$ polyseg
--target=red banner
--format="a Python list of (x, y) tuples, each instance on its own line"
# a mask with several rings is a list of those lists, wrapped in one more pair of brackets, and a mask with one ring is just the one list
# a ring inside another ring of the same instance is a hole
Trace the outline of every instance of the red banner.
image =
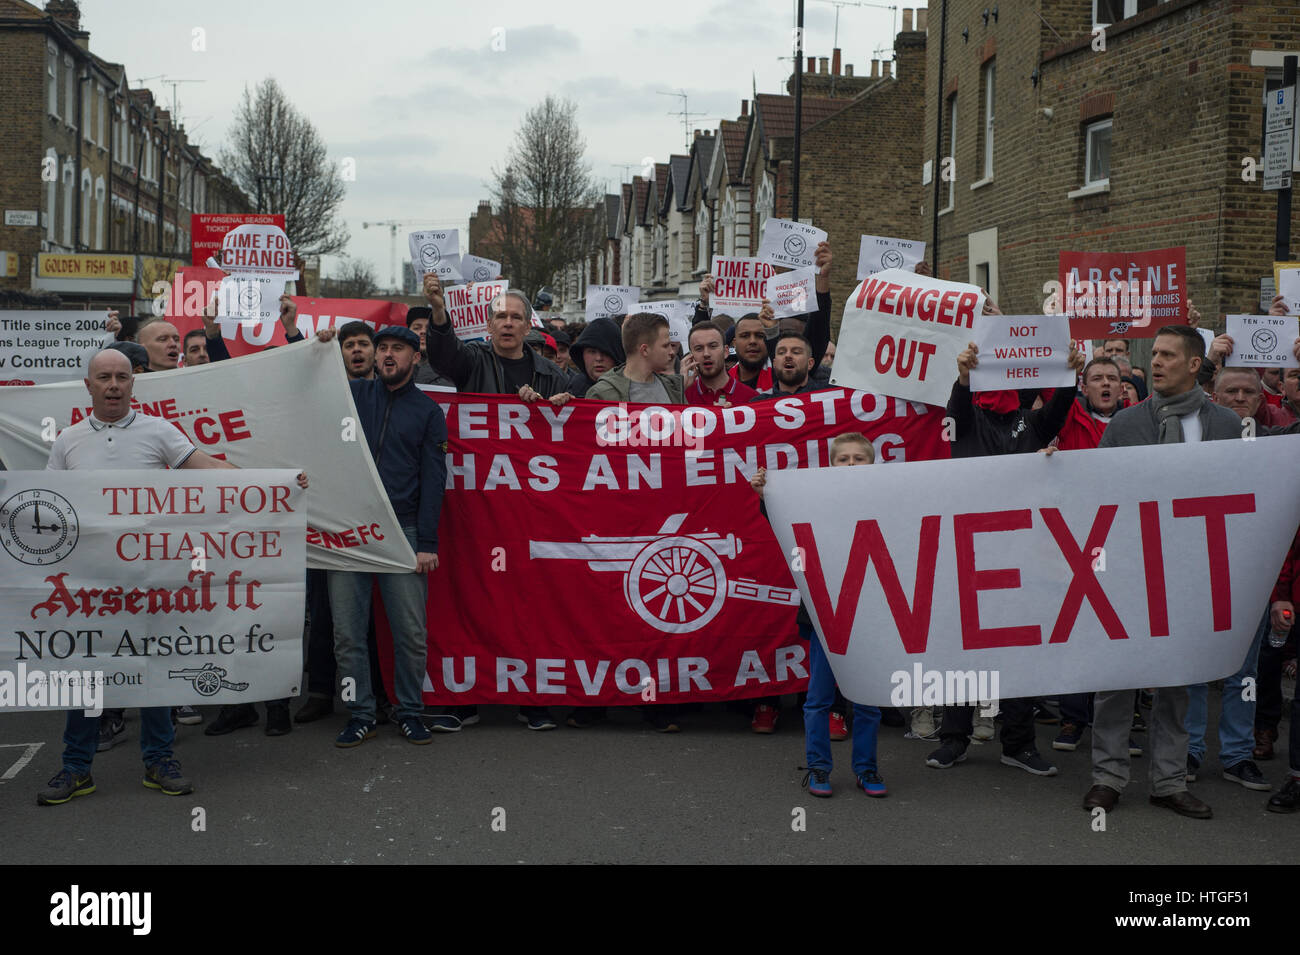
[(219, 259), (224, 235), (241, 225), (273, 225), (285, 229), (285, 216), (281, 214), (192, 214), (191, 219), (192, 261), (195, 266), (205, 266), (209, 257)]
[[(307, 338), (324, 328), (336, 328), (354, 320), (364, 321), (375, 329), (389, 325), (404, 326), (408, 305), (380, 300), (318, 298), (303, 296), (291, 296), (298, 308), (297, 323), (299, 331)], [(182, 337), (191, 330), (203, 328), (202, 308), (215, 294), (224, 273), (220, 269), (188, 268), (176, 271), (164, 316), (178, 329)], [(286, 345), (285, 331), (279, 321), (243, 323), (221, 318), (223, 338), (232, 357), (255, 353), (270, 345)]]
[[(436, 394), (449, 426), (449, 485), (440, 515), (440, 568), (429, 577), (427, 704), (617, 705), (749, 698), (798, 691), (807, 683), (807, 644), (798, 638), (795, 618), (799, 600), (790, 569), (748, 483), (755, 470), (828, 465), (830, 439), (849, 430), (863, 432), (876, 446), (878, 464), (948, 457), (940, 409), (866, 393), (833, 389), (731, 408), (625, 405), (576, 400), (559, 409), (502, 396)], [(381, 655), (391, 687), (390, 652)], [(387, 647), (387, 626), (378, 612), (377, 622)]]
[(1071, 336), (1081, 339), (1134, 338), (1153, 337), (1161, 326), (1186, 323), (1187, 287), (1185, 265), (1185, 247), (1171, 247), (1139, 253), (1081, 253), (1060, 251), (1059, 256), (1059, 281), (1062, 288), (1062, 312), (1070, 318)]

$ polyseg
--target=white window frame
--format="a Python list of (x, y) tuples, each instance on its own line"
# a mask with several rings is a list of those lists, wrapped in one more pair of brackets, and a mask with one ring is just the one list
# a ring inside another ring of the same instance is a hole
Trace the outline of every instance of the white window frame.
[(76, 170), (71, 157), (67, 157), (62, 167), (62, 179), (64, 190), (63, 217), (63, 246), (72, 248), (73, 223), (72, 215), (74, 203)]
[(46, 69), (47, 73), (47, 113), (56, 118), (61, 118), (58, 107), (58, 50), (56, 45), (52, 43), (47, 43)]
[(708, 230), (708, 210), (701, 195), (699, 206), (699, 211), (696, 216), (694, 233), (697, 246), (695, 260), (695, 271), (703, 273), (710, 268), (709, 256), (710, 246)]
[(75, 67), (72, 58), (65, 54), (63, 58), (66, 78), (65, 87), (65, 97), (64, 112), (65, 122), (69, 128), (74, 128), (75, 112)]
[(107, 141), (106, 136), (107, 97), (105, 88), (101, 85), (95, 84), (95, 96), (97, 109), (96, 120), (96, 144), (101, 148), (106, 148)]
[(982, 179), (991, 180), (994, 174), (993, 160), (995, 115), (994, 108), (996, 85), (996, 57), (989, 60), (983, 69), (985, 90), (985, 104), (983, 174)]
[(761, 238), (766, 221), (774, 212), (774, 203), (775, 197), (772, 177), (764, 173), (761, 178), (755, 204), (755, 208), (757, 227), (756, 235)]
[(96, 215), (95, 228), (95, 248), (102, 251), (105, 246), (106, 191), (105, 180), (102, 175), (95, 179), (94, 190)]
[[(56, 237), (57, 192), (59, 186), (59, 182), (56, 175), (56, 180), (44, 182), (48, 190), (46, 200), (46, 237), (50, 243), (55, 243)], [(53, 159), (56, 172), (59, 168), (58, 152), (52, 147), (46, 150), (45, 156), (47, 160)]]
[(1109, 158), (1107, 165), (1105, 178), (1096, 180), (1090, 179), (1092, 165), (1091, 160), (1094, 135), (1103, 129), (1111, 130), (1113, 143), (1113, 116), (1088, 124), (1085, 128), (1085, 146), (1083, 186), (1092, 187), (1109, 186)]
[(93, 184), (93, 180), (89, 167), (83, 167), (81, 174), (81, 207), (79, 211), (81, 227), (80, 232), (81, 245), (88, 245), (91, 231), (91, 208)]
[[(1134, 16), (1139, 12), (1138, 7), (1138, 0), (1123, 0), (1123, 19), (1127, 19)], [(1109, 22), (1103, 22), (1098, 19), (1098, 6), (1099, 0), (1092, 0), (1092, 17), (1093, 29), (1104, 28), (1113, 24)], [(1169, 0), (1157, 0), (1156, 5), (1169, 2)]]
[(720, 221), (722, 232), (722, 256), (733, 257), (736, 253), (736, 207), (732, 195), (728, 194), (724, 201)]

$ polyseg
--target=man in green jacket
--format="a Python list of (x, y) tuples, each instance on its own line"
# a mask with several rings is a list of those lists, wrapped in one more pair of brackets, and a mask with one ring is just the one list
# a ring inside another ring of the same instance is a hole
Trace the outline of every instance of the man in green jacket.
[(663, 404), (685, 404), (683, 376), (668, 373), (675, 363), (668, 321), (664, 316), (648, 313), (633, 313), (625, 319), (622, 328), (622, 339), (627, 361), (606, 373), (587, 390), (586, 398), (604, 401)]

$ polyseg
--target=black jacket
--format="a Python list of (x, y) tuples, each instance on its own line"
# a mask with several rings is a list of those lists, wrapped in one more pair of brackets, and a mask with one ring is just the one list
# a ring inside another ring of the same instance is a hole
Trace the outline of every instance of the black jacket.
[(437, 534), (442, 498), (446, 482), (446, 447), (448, 432), (442, 408), (418, 389), (413, 379), (392, 392), (379, 378), (350, 381), (354, 404), (379, 475), (399, 523), (404, 526), (416, 525), (418, 552), (437, 553)]
[[(431, 323), (426, 333), (426, 345), (429, 363), (433, 370), (451, 379), (458, 391), (483, 394), (509, 394), (514, 392), (506, 386), (506, 372), (489, 342), (462, 342), (455, 335), (450, 320), (440, 325)], [(532, 362), (531, 387), (545, 399), (567, 390), (567, 376), (559, 367), (537, 354), (525, 345), (524, 355)]]
[(626, 357), (621, 338), (621, 329), (613, 319), (602, 318), (591, 321), (571, 346), (569, 354), (577, 370), (570, 374), (566, 389), (576, 397), (585, 397), (587, 391), (594, 383), (586, 374), (582, 358), (586, 349), (591, 348), (613, 356), (615, 360), (615, 366), (625, 364)]
[(1076, 387), (1058, 388), (1050, 401), (1037, 411), (1019, 408), (1007, 414), (1000, 414), (975, 406), (972, 391), (955, 380), (947, 407), (947, 415), (956, 423), (951, 455), (953, 459), (1003, 454), (1036, 452), (1043, 449), (1058, 435), (1068, 416), (1077, 392)]

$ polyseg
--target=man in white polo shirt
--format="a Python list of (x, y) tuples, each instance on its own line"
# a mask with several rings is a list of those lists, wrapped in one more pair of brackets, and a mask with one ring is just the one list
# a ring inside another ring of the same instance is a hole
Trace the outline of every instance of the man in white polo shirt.
[[(46, 469), (104, 470), (109, 469), (181, 468), (186, 469), (232, 468), (236, 466), (200, 451), (174, 426), (160, 418), (139, 414), (130, 407), (133, 378), (130, 360), (118, 350), (106, 349), (93, 356), (84, 382), (92, 398), (92, 415), (60, 432), (51, 449)], [(99, 718), (86, 716), (82, 711), (68, 711), (64, 739), (63, 768), (36, 797), (39, 805), (57, 805), (96, 790), (90, 771), (98, 737)], [(179, 762), (172, 757), (174, 735), (169, 706), (141, 708), (141, 747), (146, 768), (144, 785), (172, 796), (192, 793), (193, 785), (182, 775)], [(298, 475), (299, 486), (307, 487), (306, 475)]]

